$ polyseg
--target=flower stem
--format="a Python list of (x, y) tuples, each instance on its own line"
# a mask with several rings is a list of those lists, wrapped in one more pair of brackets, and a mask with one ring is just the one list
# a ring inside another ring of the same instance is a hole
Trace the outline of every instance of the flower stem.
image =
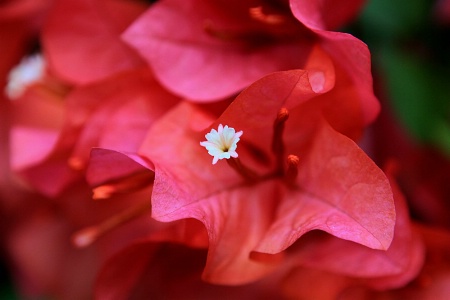
[(242, 177), (248, 181), (253, 182), (258, 178), (258, 176), (254, 171), (242, 164), (242, 163), (239, 158), (235, 158), (231, 157), (231, 158), (227, 160), (228, 164), (242, 176)]

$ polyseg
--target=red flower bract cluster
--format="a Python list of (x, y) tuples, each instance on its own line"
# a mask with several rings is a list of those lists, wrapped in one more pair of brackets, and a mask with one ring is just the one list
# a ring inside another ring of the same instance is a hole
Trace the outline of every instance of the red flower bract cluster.
[[(373, 93), (369, 51), (365, 44), (351, 35), (333, 31), (349, 21), (359, 10), (363, 1), (280, 1), (194, 1), (160, 0), (152, 4), (122, 0), (49, 0), (38, 6), (8, 4), (0, 9), (1, 35), (13, 36), (11, 22), (21, 24), (24, 33), (19, 41), (9, 37), (5, 47), (9, 54), (1, 61), (4, 90), (14, 84), (19, 94), (0, 98), (9, 116), (2, 124), (1, 165), (6, 175), (1, 182), (1, 213), (5, 220), (4, 244), (19, 292), (26, 297), (47, 296), (63, 299), (132, 299), (329, 298), (361, 292), (368, 295), (404, 286), (416, 277), (424, 263), (424, 248), (420, 235), (427, 230), (411, 226), (406, 201), (396, 185), (394, 164), (387, 164), (384, 173), (358, 145), (364, 130), (378, 116), (379, 104)], [(200, 144), (209, 132), (217, 137), (209, 145), (224, 153), (231, 149), (226, 139), (237, 132), (233, 153), (211, 165), (212, 156)], [(44, 72), (22, 60), (21, 68), (11, 69), (24, 55), (42, 57)]]

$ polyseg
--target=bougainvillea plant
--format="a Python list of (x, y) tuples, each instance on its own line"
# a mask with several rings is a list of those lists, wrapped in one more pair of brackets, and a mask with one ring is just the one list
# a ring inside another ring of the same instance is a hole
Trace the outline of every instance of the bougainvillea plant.
[[(168, 0), (18, 0), (0, 4), (0, 36), (2, 41), (0, 115), (0, 209), (2, 249), (18, 298), (93, 299), (353, 299), (385, 297), (404, 298), (438, 298), (448, 293), (450, 264), (448, 260), (448, 206), (445, 202), (445, 159), (415, 148), (374, 94), (371, 53), (366, 43), (341, 29), (359, 15), (365, 1), (299, 0), (190, 1)], [(420, 170), (436, 170), (433, 177), (419, 176)], [(446, 7), (442, 0), (435, 7)]]

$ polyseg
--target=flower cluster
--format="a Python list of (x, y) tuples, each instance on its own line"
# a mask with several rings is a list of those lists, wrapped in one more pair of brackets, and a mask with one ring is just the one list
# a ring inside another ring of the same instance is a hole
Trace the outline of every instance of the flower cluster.
[[(0, 97), (0, 173), (0, 214), (4, 224), (4, 250), (19, 294), (26, 298), (47, 297), (58, 299), (321, 299), (407, 295), (411, 286), (427, 295), (417, 283), (428, 266), (425, 260), (426, 246), (436, 253), (450, 248), (448, 242), (434, 242), (450, 234), (417, 224), (410, 217), (408, 205), (396, 179), (399, 161), (376, 164), (366, 152), (377, 149), (365, 144), (364, 133), (380, 113), (380, 104), (372, 88), (371, 57), (367, 46), (354, 36), (336, 31), (356, 17), (364, 1), (238, 0), (161, 0), (148, 3), (137, 0), (27, 0), (5, 2), (0, 8), (0, 35), (5, 36), (0, 61), (3, 93)], [(374, 130), (371, 139), (377, 142), (379, 137)], [(439, 293), (439, 286), (429, 293)]]

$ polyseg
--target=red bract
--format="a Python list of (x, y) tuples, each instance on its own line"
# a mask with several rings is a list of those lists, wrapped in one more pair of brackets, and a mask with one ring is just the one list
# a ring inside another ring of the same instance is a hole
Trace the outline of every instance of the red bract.
[[(39, 99), (38, 95), (30, 98), (28, 104), (22, 100), (17, 101), (18, 108), (28, 113), (18, 113), (18, 118), (13, 128), (12, 144), (15, 148), (13, 159), (15, 170), (20, 172), (35, 188), (48, 195), (56, 195), (66, 186), (81, 175), (80, 171), (85, 168), (92, 147), (107, 147), (114, 150), (127, 151), (136, 151), (139, 147), (153, 121), (163, 114), (166, 110), (174, 104), (178, 99), (161, 88), (154, 80), (151, 74), (144, 70), (138, 70), (121, 74), (99, 83), (78, 88), (72, 91), (66, 98), (66, 103), (60, 102), (54, 104), (51, 100)], [(49, 106), (41, 106), (48, 101), (59, 107), (59, 114), (64, 114), (64, 120), (48, 117), (53, 111), (49, 110)], [(32, 103), (40, 103), (40, 110), (31, 110)], [(37, 153), (33, 149), (43, 149)], [(47, 176), (41, 176), (43, 171)], [(49, 128), (56, 128), (51, 132)]]
[(60, 165), (55, 163), (54, 159), (47, 161), (40, 171), (46, 170), (48, 176), (43, 176), (39, 173), (33, 175), (33, 168), (38, 165), (47, 160), (49, 155), (56, 146), (59, 137), (62, 131), (65, 114), (64, 110), (64, 106), (60, 96), (36, 86), (31, 88), (19, 99), (12, 104), (13, 112), (13, 116), (11, 130), (11, 168), (16, 172), (20, 172), (24, 171), (29, 174), (24, 176), (34, 176), (39, 183), (35, 185), (39, 189), (43, 185), (49, 188), (58, 188), (61, 183), (66, 184), (69, 179), (73, 175), (66, 163)]
[[(92, 248), (81, 251), (73, 247), (68, 239), (73, 229), (71, 222), (64, 219), (64, 215), (59, 210), (47, 205), (43, 199), (35, 195), (32, 200), (41, 201), (40, 208), (31, 213), (22, 211), (22, 221), (14, 226), (9, 225), (9, 232), (5, 239), (5, 245), (9, 254), (10, 264), (14, 269), (15, 280), (21, 296), (27, 298), (35, 298), (43, 296), (52, 296), (58, 298), (88, 298), (90, 294), (95, 272), (99, 269), (99, 262), (97, 258), (96, 249)], [(86, 272), (87, 268), (91, 271)]]
[(407, 204), (405, 199), (398, 186), (394, 177), (394, 171), (391, 164), (386, 170), (392, 189), (394, 195), (396, 214), (396, 220), (394, 238), (392, 243), (387, 251), (374, 250), (362, 247), (359, 245), (350, 243), (335, 239), (327, 246), (322, 249), (329, 249), (329, 253), (310, 253), (313, 255), (322, 256), (319, 261), (314, 261), (312, 256), (306, 264), (307, 265), (326, 270), (344, 274), (364, 279), (365, 284), (373, 288), (381, 290), (395, 288), (404, 285), (416, 277), (423, 265), (424, 257), (424, 248), (420, 235), (414, 227), (409, 217)]
[(6, 76), (9, 71), (20, 59), (32, 44), (32, 40), (36, 37), (41, 22), (51, 2), (50, 0), (39, 0), (35, 1), (29, 0), (24, 0), (20, 1), (3, 1), (0, 10), (0, 37), (2, 41), (2, 58), (0, 61), (0, 75), (2, 88), (5, 82)]
[(137, 240), (160, 241), (160, 240), (184, 243), (190, 246), (207, 247), (204, 229), (199, 222), (191, 220), (182, 220), (178, 222), (166, 223), (156, 222), (150, 218), (150, 206), (149, 199), (151, 191), (151, 185), (137, 193), (133, 193), (126, 196), (115, 195), (104, 201), (92, 201), (90, 188), (83, 183), (77, 182), (59, 196), (51, 200), (32, 193), (24, 197), (23, 208), (15, 217), (15, 222), (8, 225), (9, 230), (5, 236), (5, 242), (21, 293), (31, 298), (45, 295), (59, 299), (80, 298), (89, 298), (93, 295), (92, 286), (99, 267), (113, 254), (132, 244)]
[(294, 15), (306, 26), (310, 28), (324, 30), (333, 30), (344, 25), (356, 15), (364, 3), (364, 0), (356, 0), (346, 1), (345, 5), (341, 5), (340, 1), (334, 0), (314, 0), (305, 2), (298, 0), (291, 0), (290, 3)]
[(437, 228), (421, 226), (416, 224), (414, 227), (416, 233), (420, 235), (424, 242), (426, 248), (425, 263), (416, 278), (407, 284), (398, 288), (389, 290), (377, 291), (367, 289), (358, 284), (346, 285), (347, 289), (344, 289), (339, 298), (342, 299), (413, 299), (417, 300), (426, 299), (446, 299), (450, 290), (450, 260), (448, 256), (450, 248), (450, 236), (448, 231), (444, 231)]
[[(300, 1), (291, 1), (291, 9), (296, 18), (316, 34), (321, 45), (330, 56), (337, 70), (341, 70), (341, 74), (335, 77), (339, 78), (342, 77), (346, 78), (347, 86), (354, 91), (346, 91), (351, 94), (354, 93), (361, 103), (361, 111), (366, 124), (372, 122), (378, 114), (379, 110), (379, 104), (373, 93), (372, 82), (372, 77), (370, 71), (370, 54), (366, 47), (362, 42), (351, 35), (337, 32), (327, 31), (326, 29), (334, 23), (341, 24), (345, 18), (343, 16), (350, 16), (361, 5), (361, 1), (350, 1), (344, 10), (336, 12), (335, 7), (343, 7), (338, 5), (332, 6), (333, 0), (311, 1), (309, 5), (305, 5)], [(317, 9), (320, 13), (311, 13)]]
[[(350, 86), (370, 79), (370, 61), (367, 49), (364, 44), (350, 36), (337, 33), (327, 35), (310, 30), (293, 16), (287, 4), (282, 1), (265, 2), (261, 1), (218, 1), (213, 2), (201, 0), (190, 1), (164, 0), (156, 3), (135, 22), (130, 27), (123, 36), (126, 41), (135, 48), (148, 62), (163, 85), (172, 91), (194, 101), (209, 102), (233, 95), (263, 76), (275, 71), (304, 68), (313, 45), (323, 45), (337, 63), (346, 66), (343, 71), (353, 73), (345, 76), (352, 79)], [(330, 20), (333, 24), (338, 23), (354, 12), (357, 6), (354, 0), (351, 5), (340, 6), (343, 10), (337, 19)], [(341, 50), (335, 57), (332, 52), (342, 41), (346, 44), (351, 42), (351, 55), (344, 55)], [(327, 19), (330, 15), (319, 9), (319, 5), (315, 3), (313, 16), (319, 15)], [(365, 84), (356, 89), (369, 89), (366, 96), (371, 93), (371, 87)], [(363, 80), (357, 79), (363, 69), (367, 74), (363, 74)], [(291, 1), (291, 6), (295, 7), (297, 1)], [(371, 102), (371, 98), (363, 100)]]
[[(29, 49), (37, 35), (42, 19), (50, 5), (50, 1), (46, 0), (35, 1), (31, 0), (24, 0), (22, 1), (3, 1), (0, 7), (0, 36), (1, 44), (0, 75), (0, 143), (0, 179), (1, 193), (6, 193), (12, 186), (11, 182), (7, 182), (12, 178), (9, 169), (9, 130), (11, 119), (11, 109), (9, 101), (4, 93), (7, 82), (8, 74), (12, 67), (18, 63), (22, 57)], [(15, 202), (14, 196), (6, 196), (1, 202), (6, 205), (9, 202)]]
[(120, 74), (115, 77), (103, 82), (75, 90), (67, 100), (70, 113), (68, 120), (70, 125), (83, 129), (71, 154), (72, 159), (80, 162), (83, 166), (87, 162), (91, 148), (95, 146), (108, 148), (113, 150), (133, 152), (138, 149), (152, 123), (176, 103), (179, 99), (165, 90), (156, 82), (151, 73), (144, 69)]
[[(387, 251), (371, 249), (355, 243), (336, 238), (320, 232), (310, 232), (288, 249), (282, 264), (278, 265), (275, 272), (254, 283), (230, 287), (209, 284), (200, 281), (201, 271), (203, 267), (206, 252), (197, 250), (190, 250), (184, 247), (167, 244), (157, 244), (148, 240), (137, 241), (109, 259), (104, 265), (97, 281), (95, 296), (99, 299), (110, 297), (114, 299), (148, 297), (175, 299), (181, 296), (186, 299), (207, 299), (211, 297), (244, 297), (248, 299), (258, 299), (264, 294), (281, 300), (286, 296), (297, 298), (301, 297), (328, 299), (335, 299), (336, 295), (345, 296), (361, 289), (371, 293), (369, 289), (384, 290), (402, 286), (416, 276), (423, 262), (423, 248), (417, 233), (411, 227), (405, 202), (391, 175), (390, 179), (393, 189), (397, 214), (394, 239)], [(125, 164), (125, 158), (98, 148), (95, 155), (97, 164), (104, 158), (112, 165), (122, 165), (121, 170), (128, 174), (132, 164)], [(229, 211), (224, 198), (220, 213), (231, 222), (236, 221), (230, 213), (243, 212), (246, 205), (234, 201), (229, 205), (242, 207)], [(251, 214), (257, 214), (260, 210), (250, 194), (240, 201), (253, 203)], [(190, 123), (194, 128), (201, 125), (198, 121), (205, 116), (197, 112)], [(252, 227), (253, 222), (261, 219), (250, 220), (245, 213), (238, 215)], [(253, 253), (252, 258), (267, 263), (266, 257)], [(227, 232), (220, 232), (219, 236), (230, 242)], [(254, 191), (261, 200), (265, 190)], [(190, 144), (184, 144), (184, 150), (190, 150)], [(214, 218), (220, 218), (218, 210)], [(274, 256), (273, 263), (280, 259)], [(244, 228), (240, 227), (238, 232), (242, 232)], [(252, 187), (258, 189), (261, 185)], [(229, 192), (227, 196), (234, 197)], [(388, 174), (392, 173), (389, 168)]]
[(120, 40), (120, 35), (127, 25), (142, 12), (145, 6), (137, 1), (111, 0), (57, 0), (55, 5), (46, 21), (42, 39), (50, 65), (58, 75), (66, 80), (75, 84), (83, 84), (102, 79), (118, 72), (129, 70), (141, 65), (141, 60), (129, 47)]
[(372, 151), (379, 163), (383, 163), (387, 160), (394, 159), (398, 162), (399, 168), (398, 180), (409, 202), (410, 209), (416, 220), (425, 224), (432, 226), (438, 226), (450, 228), (450, 220), (448, 216), (450, 209), (450, 203), (446, 200), (450, 198), (450, 186), (448, 183), (448, 175), (450, 172), (450, 160), (436, 149), (419, 144), (410, 137), (408, 133), (394, 117), (387, 104), (379, 118), (373, 126), (372, 135), (373, 140)]
[[(309, 230), (320, 229), (340, 238), (356, 242), (374, 249), (387, 249), (392, 239), (395, 216), (392, 194), (387, 178), (351, 139), (342, 134), (351, 132), (353, 128), (342, 128), (341, 134), (331, 127), (335, 124), (340, 127), (340, 122), (326, 114), (329, 107), (348, 115), (347, 104), (333, 94), (333, 77), (324, 76), (322, 92), (315, 92), (311, 84), (315, 74), (300, 70), (272, 74), (258, 81), (245, 90), (216, 121), (204, 111), (186, 103), (181, 104), (154, 125), (139, 153), (152, 161), (155, 167), (155, 180), (152, 198), (152, 214), (155, 219), (166, 222), (186, 218), (195, 218), (203, 222), (207, 229), (210, 241), (207, 264), (203, 276), (209, 282), (229, 284), (240, 284), (260, 278), (273, 270), (276, 264), (268, 261), (261, 262), (249, 259), (250, 254), (263, 257), (256, 252), (275, 254), (283, 251)], [(213, 166), (209, 155), (199, 144), (205, 133), (202, 129), (211, 125), (215, 129), (219, 123), (244, 131), (238, 149), (240, 161), (255, 171), (256, 175), (246, 180), (222, 160)], [(284, 162), (290, 153), (299, 159), (297, 176), (291, 174)], [(277, 129), (276, 121), (282, 111), (289, 112), (289, 120), (282, 121), (285, 130)]]
[(416, 280), (403, 288), (392, 292), (393, 296), (398, 298), (425, 299), (445, 299), (450, 291), (450, 259), (449, 255), (450, 251), (450, 233), (448, 230), (444, 230), (434, 227), (419, 225), (416, 228), (418, 232), (422, 235), (426, 248), (425, 264)]
[(111, 150), (99, 148), (94, 148), (91, 152), (88, 169), (86, 171), (86, 178), (88, 182), (94, 188), (94, 197), (99, 199), (108, 198), (113, 194), (123, 192), (129, 192), (135, 189), (137, 190), (145, 186), (153, 183), (154, 176), (153, 167), (150, 162), (139, 156), (134, 154), (127, 154)]
[(173, 244), (158, 244), (143, 240), (131, 245), (105, 263), (96, 283), (95, 299), (140, 299), (144, 298), (161, 299), (266, 299), (284, 299), (279, 288), (280, 275), (270, 276), (256, 283), (234, 287), (214, 285), (206, 283), (200, 279), (201, 272), (205, 262), (206, 251)]

